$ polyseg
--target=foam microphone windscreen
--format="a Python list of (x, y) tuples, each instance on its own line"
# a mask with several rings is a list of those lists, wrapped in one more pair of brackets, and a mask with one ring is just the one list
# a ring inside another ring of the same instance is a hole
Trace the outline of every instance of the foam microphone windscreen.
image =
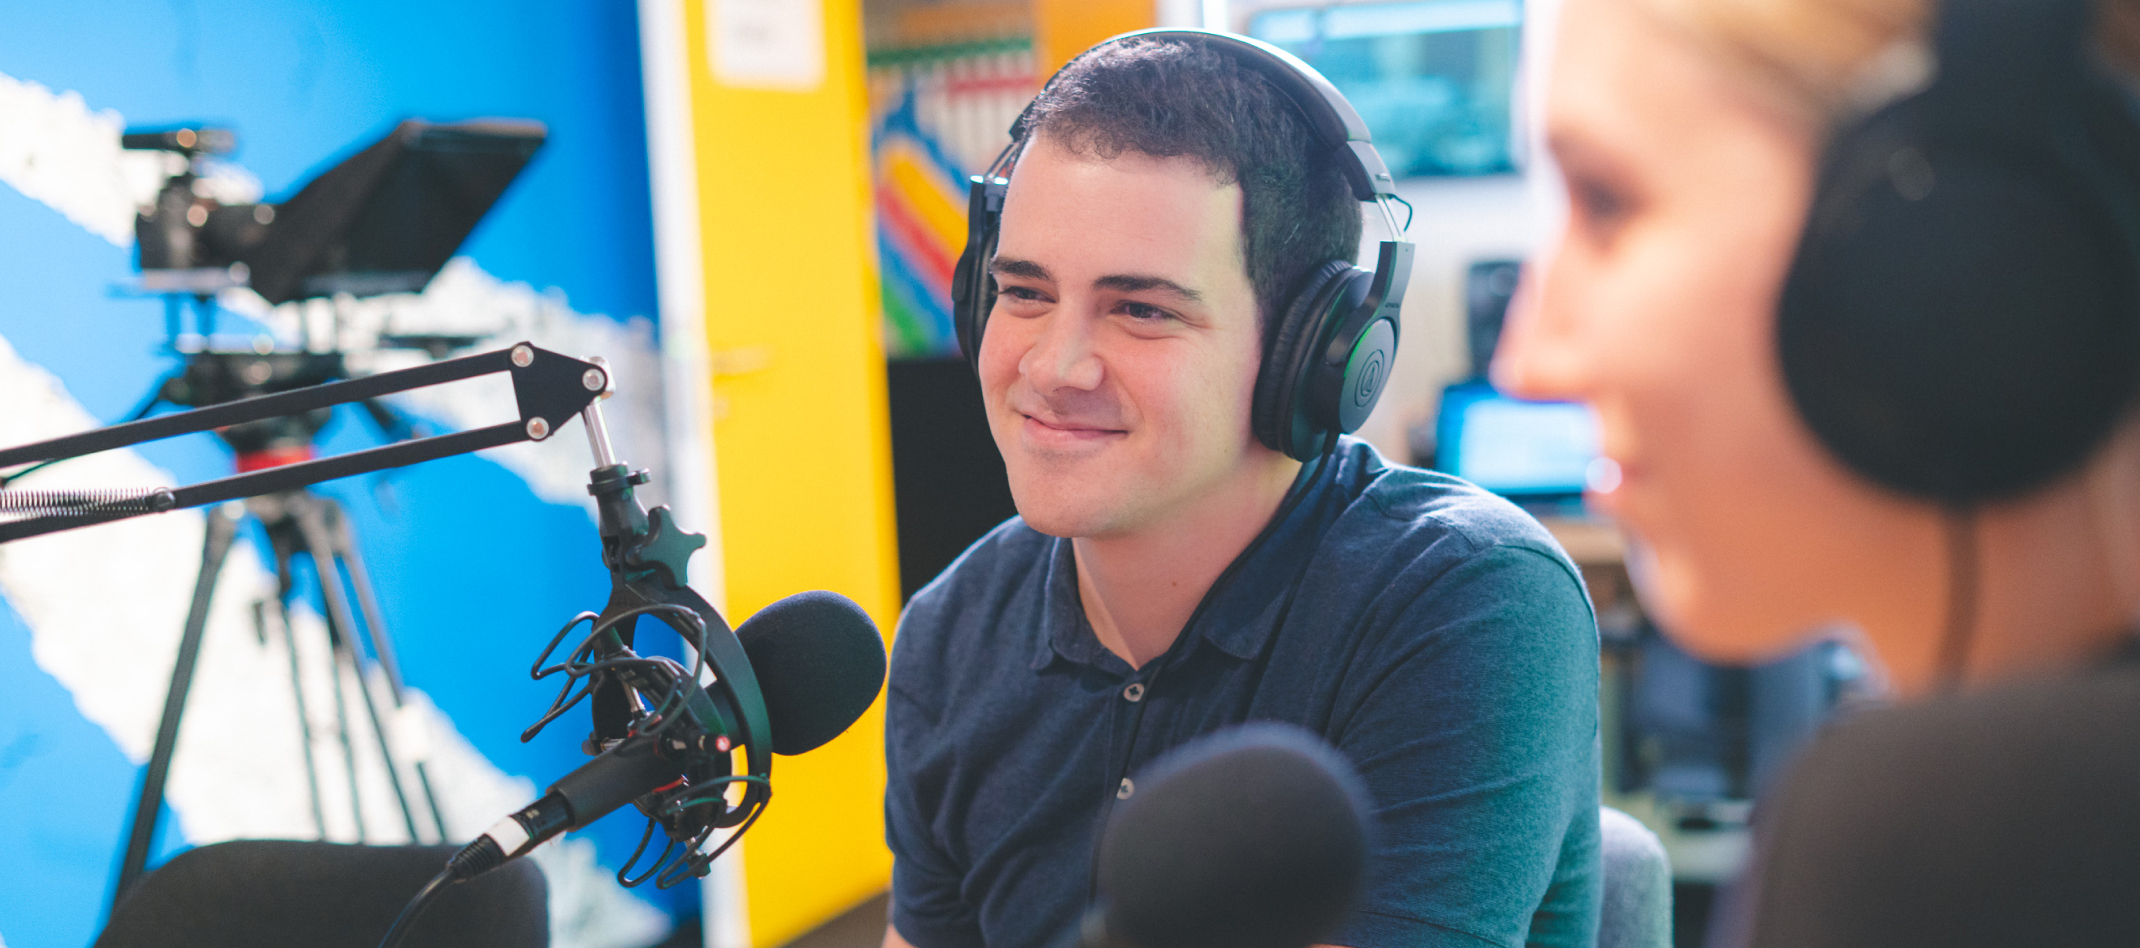
[(1303, 948), (1331, 932), (1358, 897), (1371, 841), (1368, 799), (1361, 780), (1343, 757), (1310, 732), (1289, 725), (1254, 723), (1202, 738), (1167, 754), (1137, 780), (1134, 794), (1118, 808), (1105, 829), (1098, 857), (1097, 884), (1107, 943), (1148, 948)]
[(886, 654), (881, 636), (867, 614), (851, 600), (832, 592), (816, 591), (789, 596), (762, 609), (735, 630), (763, 693), (772, 734), (772, 750), (780, 755), (805, 753), (833, 739), (855, 722), (874, 701), (886, 678)]

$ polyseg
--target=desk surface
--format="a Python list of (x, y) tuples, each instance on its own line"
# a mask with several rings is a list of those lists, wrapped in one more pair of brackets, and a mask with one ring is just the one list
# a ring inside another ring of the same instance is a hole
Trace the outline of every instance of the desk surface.
[(1598, 518), (1550, 516), (1540, 520), (1579, 567), (1623, 566), (1625, 559), (1625, 544), (1620, 532), (1612, 521)]

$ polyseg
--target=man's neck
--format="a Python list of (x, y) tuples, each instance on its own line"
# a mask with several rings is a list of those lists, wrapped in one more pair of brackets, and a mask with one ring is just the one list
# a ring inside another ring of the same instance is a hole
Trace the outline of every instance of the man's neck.
[(1080, 597), (1086, 615), (1102, 645), (1136, 669), (1164, 653), (1174, 644), (1208, 590), (1274, 517), (1301, 465), (1283, 457), (1269, 466), (1246, 472), (1158, 523), (1130, 534), (1073, 538)]

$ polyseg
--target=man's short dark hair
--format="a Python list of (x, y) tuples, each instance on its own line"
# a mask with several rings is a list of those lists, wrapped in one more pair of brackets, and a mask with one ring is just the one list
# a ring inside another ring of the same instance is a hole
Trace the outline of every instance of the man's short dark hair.
[(1336, 156), (1318, 142), (1305, 116), (1273, 83), (1233, 57), (1192, 41), (1157, 37), (1124, 40), (1088, 54), (1066, 66), (1030, 109), (1028, 141), (1042, 133), (1074, 154), (1109, 159), (1130, 151), (1157, 158), (1190, 157), (1205, 166), (1220, 182), (1238, 184), (1243, 194), (1242, 230), (1246, 271), (1254, 290), (1266, 347), (1283, 314), (1278, 310), (1326, 260), (1355, 258), (1362, 232), (1359, 204), (1351, 195)]

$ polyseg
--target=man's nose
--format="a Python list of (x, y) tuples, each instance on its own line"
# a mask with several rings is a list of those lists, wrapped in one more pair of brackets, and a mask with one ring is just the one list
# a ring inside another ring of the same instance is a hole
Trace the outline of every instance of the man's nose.
[(1092, 390), (1099, 386), (1104, 373), (1095, 345), (1094, 321), (1076, 301), (1064, 300), (1062, 305), (1042, 320), (1038, 336), (1021, 361), (1020, 369), (1030, 385), (1042, 393), (1060, 389)]

